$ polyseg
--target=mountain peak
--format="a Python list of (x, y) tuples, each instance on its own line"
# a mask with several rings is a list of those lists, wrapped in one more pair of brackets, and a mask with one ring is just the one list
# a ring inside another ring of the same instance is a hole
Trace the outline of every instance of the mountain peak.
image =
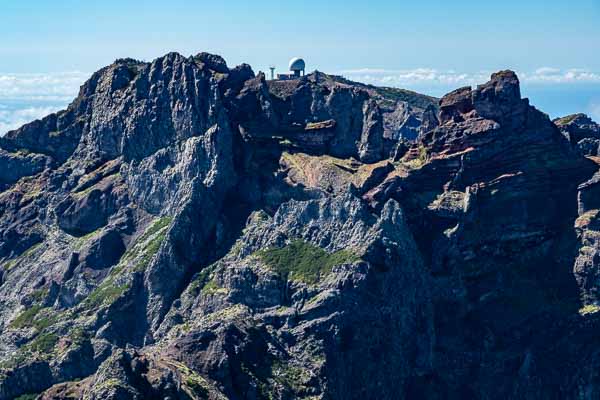
[[(203, 53), (188, 57), (171, 52), (148, 63), (123, 58), (93, 74), (67, 109), (11, 131), (0, 144), (0, 400), (36, 393), (43, 399), (254, 398), (400, 399), (405, 398), (521, 398), (576, 397), (593, 383), (595, 364), (579, 362), (596, 350), (598, 298), (597, 287), (600, 183), (597, 154), (585, 153), (583, 144), (600, 138), (595, 123), (580, 114), (553, 122), (521, 97), (518, 77), (513, 71), (499, 71), (482, 85), (457, 89), (439, 99), (402, 89), (367, 85), (317, 71), (295, 79), (269, 80), (246, 64), (231, 68), (219, 55)], [(573, 347), (570, 337), (592, 338)]]

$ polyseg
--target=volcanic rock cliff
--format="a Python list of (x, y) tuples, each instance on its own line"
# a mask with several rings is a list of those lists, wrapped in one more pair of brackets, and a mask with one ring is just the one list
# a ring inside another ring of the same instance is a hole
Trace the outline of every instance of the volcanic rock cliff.
[(560, 129), (568, 140), (575, 146), (585, 155), (598, 156), (600, 144), (600, 125), (591, 120), (586, 114), (575, 114), (553, 120), (554, 122)]
[(317, 72), (293, 81), (268, 81), (245, 64), (231, 69), (220, 56), (203, 53), (187, 58), (173, 52), (148, 64), (124, 58), (92, 75), (69, 108), (11, 132), (0, 140), (0, 399), (26, 398), (59, 399), (410, 399), (600, 398), (599, 353), (600, 174), (595, 153), (583, 151), (581, 143), (596, 126), (586, 117), (570, 117), (555, 123), (521, 97), (517, 75), (502, 70), (478, 88), (461, 88), (439, 100), (400, 89), (367, 86)]

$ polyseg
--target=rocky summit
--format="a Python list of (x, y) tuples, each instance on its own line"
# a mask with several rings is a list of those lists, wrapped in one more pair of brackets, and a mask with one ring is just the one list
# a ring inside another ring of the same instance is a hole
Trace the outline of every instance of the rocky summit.
[(203, 53), (188, 58), (172, 52), (149, 63), (123, 58), (93, 74), (67, 109), (8, 133), (0, 141), (0, 400), (255, 399), (600, 399), (600, 128), (583, 114), (552, 121), (521, 96), (518, 77), (512, 71), (500, 71), (480, 86), (460, 88), (438, 99), (399, 89), (369, 86), (319, 72), (290, 80), (268, 80), (244, 64), (231, 69), (220, 56)]

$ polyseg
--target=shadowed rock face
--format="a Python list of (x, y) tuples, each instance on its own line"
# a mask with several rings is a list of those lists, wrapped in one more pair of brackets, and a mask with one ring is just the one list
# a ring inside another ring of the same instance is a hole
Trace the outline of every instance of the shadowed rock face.
[(188, 58), (172, 53), (148, 63), (122, 59), (94, 74), (68, 109), (22, 127), (0, 141), (0, 400), (36, 393), (43, 399), (244, 399), (563, 398), (598, 397), (598, 258), (598, 168), (592, 153), (581, 151), (583, 140), (594, 140), (595, 124), (581, 115), (553, 122), (521, 98), (518, 77), (511, 71), (497, 72), (482, 86), (458, 89), (438, 100), (403, 90), (367, 86), (317, 72), (293, 81), (268, 81), (245, 64), (231, 69), (220, 56), (203, 53)]

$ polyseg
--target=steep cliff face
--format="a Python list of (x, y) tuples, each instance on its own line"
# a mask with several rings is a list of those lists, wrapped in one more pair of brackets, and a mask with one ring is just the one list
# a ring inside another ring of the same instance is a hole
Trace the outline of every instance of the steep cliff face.
[(439, 100), (401, 90), (368, 86), (316, 72), (294, 81), (268, 81), (245, 64), (231, 69), (219, 56), (202, 53), (189, 58), (172, 53), (149, 63), (121, 59), (94, 74), (68, 109), (9, 133), (0, 143), (0, 400), (33, 393), (44, 399), (229, 398), (233, 399), (576, 398), (600, 394), (596, 376), (597, 276), (597, 163), (577, 149), (573, 138), (521, 98), (518, 79), (511, 71), (498, 72), (484, 86), (456, 90)]
[[(555, 335), (562, 329), (574, 329), (577, 324), (555, 327), (566, 319), (577, 319), (580, 306), (580, 288), (571, 271), (578, 244), (573, 224), (578, 215), (578, 184), (587, 180), (598, 168), (593, 161), (583, 158), (569, 144), (550, 120), (520, 97), (518, 78), (511, 71), (492, 75), (491, 81), (474, 89), (463, 88), (446, 95), (440, 102), (440, 126), (426, 134), (404, 159), (414, 167), (404, 176), (392, 176), (364, 197), (373, 203), (380, 204), (390, 197), (396, 199), (405, 210), (423, 253), (429, 257), (434, 289), (436, 348), (435, 369), (424, 385), (435, 392), (427, 396), (445, 398), (448, 392), (464, 397), (524, 398), (577, 397), (580, 383), (567, 379), (568, 371), (567, 362), (577, 357), (564, 343), (549, 360), (546, 347), (555, 345)], [(553, 368), (563, 371), (561, 380), (549, 371)]]

